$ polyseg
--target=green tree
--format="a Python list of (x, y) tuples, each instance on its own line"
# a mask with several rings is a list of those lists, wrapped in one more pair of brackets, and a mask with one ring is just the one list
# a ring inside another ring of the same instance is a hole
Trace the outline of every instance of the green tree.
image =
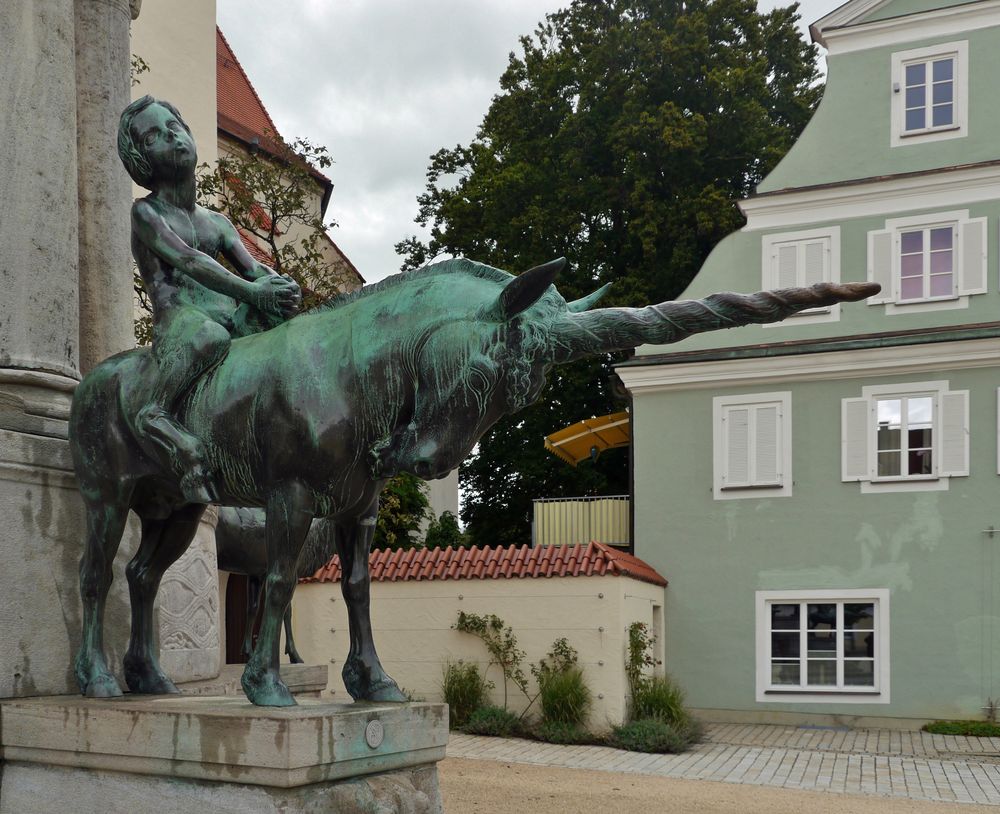
[(458, 520), (452, 512), (446, 510), (441, 513), (439, 517), (432, 519), (428, 526), (423, 547), (430, 549), (451, 547), (456, 548), (470, 545), (468, 538), (462, 532), (459, 526)]
[[(580, 0), (545, 18), (532, 37), (521, 37), (521, 55), (512, 54), (492, 103), (472, 144), (442, 150), (432, 156), (416, 222), (431, 228), (429, 241), (411, 237), (396, 245), (410, 269), (443, 254), (466, 256), (516, 272), (561, 255), (571, 262), (558, 284), (566, 298), (580, 297), (607, 281), (615, 284), (605, 304), (636, 305), (674, 298), (685, 288), (717, 241), (743, 223), (735, 201), (747, 195), (788, 149), (809, 118), (820, 95), (814, 47), (803, 42), (796, 31), (797, 5), (760, 14), (753, 0)], [(473, 541), (482, 545), (527, 541), (532, 498), (627, 492), (626, 454), (612, 453), (572, 469), (544, 452), (541, 437), (577, 420), (622, 408), (609, 381), (616, 356), (578, 362), (555, 372), (538, 405), (496, 424), (460, 471), (466, 496), (462, 515)]]
[(413, 548), (420, 545), (418, 534), (422, 523), (429, 511), (429, 504), (426, 494), (426, 486), (421, 480), (410, 474), (402, 473), (388, 481), (380, 497), (379, 513), (373, 543), (373, 549), (386, 550), (396, 550)]

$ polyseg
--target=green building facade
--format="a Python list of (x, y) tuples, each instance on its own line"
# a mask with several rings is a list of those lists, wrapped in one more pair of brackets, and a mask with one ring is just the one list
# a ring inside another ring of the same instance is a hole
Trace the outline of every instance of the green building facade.
[(828, 82), (822, 103), (794, 148), (742, 206), (748, 225), (719, 243), (683, 297), (835, 281), (876, 280), (884, 291), (871, 301), (804, 313), (781, 324), (699, 335), (676, 347), (645, 346), (617, 370), (633, 395), (635, 552), (668, 578), (663, 658), (693, 707), (729, 720), (834, 720), (976, 717), (1000, 694), (1000, 407), (1000, 1), (936, 4), (922, 0), (852, 0), (812, 26), (813, 38), (828, 49)]

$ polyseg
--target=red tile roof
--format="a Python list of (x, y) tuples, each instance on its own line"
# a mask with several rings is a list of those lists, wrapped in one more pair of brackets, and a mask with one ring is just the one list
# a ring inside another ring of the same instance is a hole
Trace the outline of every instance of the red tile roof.
[[(283, 159), (287, 155), (275, 146), (275, 142), (280, 144), (281, 136), (257, 93), (221, 30), (217, 26), (217, 66), (216, 70), (217, 90), (217, 128), (247, 144), (255, 143), (262, 149)], [(309, 172), (328, 187), (333, 183), (321, 172), (309, 164)]]
[(270, 267), (274, 266), (274, 259), (270, 252), (257, 244), (253, 236), (242, 228), (237, 227), (237, 231), (243, 244), (254, 259), (261, 263)]
[[(469, 579), (498, 579), (597, 576), (610, 575), (627, 577), (665, 587), (668, 582), (649, 565), (632, 555), (599, 542), (585, 544), (532, 547), (478, 548), (411, 549), (402, 551), (377, 551), (371, 553), (369, 567), (372, 581), (381, 581)], [(327, 564), (302, 582), (338, 582), (341, 575), (339, 558), (335, 555)]]

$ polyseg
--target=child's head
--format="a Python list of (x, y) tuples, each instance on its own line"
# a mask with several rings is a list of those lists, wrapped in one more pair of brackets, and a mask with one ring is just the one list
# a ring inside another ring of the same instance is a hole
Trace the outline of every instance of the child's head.
[(190, 137), (192, 132), (177, 109), (167, 101), (155, 99), (151, 96), (146, 95), (127, 106), (121, 116), (118, 131), (118, 152), (127, 172), (136, 184), (148, 189), (152, 189), (153, 177), (153, 168), (149, 160), (144, 141), (140, 134), (133, 132), (133, 121), (144, 111), (154, 105), (158, 105), (168, 111)]

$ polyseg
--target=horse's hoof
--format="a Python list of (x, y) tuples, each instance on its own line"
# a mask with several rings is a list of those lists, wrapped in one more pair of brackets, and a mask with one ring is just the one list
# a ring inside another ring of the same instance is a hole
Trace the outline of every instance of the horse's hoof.
[(291, 692), (280, 678), (270, 673), (265, 673), (259, 676), (254, 680), (244, 672), (241, 682), (246, 696), (251, 703), (258, 706), (279, 707), (295, 706), (297, 704)]
[(159, 670), (131, 670), (126, 667), (125, 674), (126, 683), (131, 693), (156, 695), (179, 694), (179, 690), (169, 678)]
[(376, 702), (407, 703), (409, 699), (404, 695), (392, 679), (387, 682), (381, 682), (367, 694), (366, 700)]
[(104, 674), (98, 676), (86, 683), (86, 686), (81, 687), (84, 696), (90, 698), (106, 699), (123, 697), (124, 694), (114, 676), (110, 674)]

